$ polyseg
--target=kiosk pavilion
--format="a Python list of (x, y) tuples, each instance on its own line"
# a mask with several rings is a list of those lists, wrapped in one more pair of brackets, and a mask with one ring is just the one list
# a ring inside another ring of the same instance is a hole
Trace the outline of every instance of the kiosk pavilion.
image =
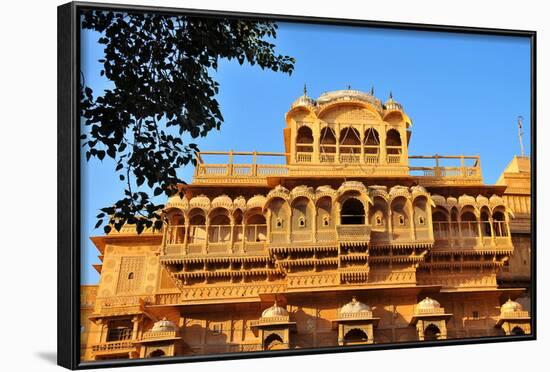
[(82, 286), (82, 360), (190, 355), (278, 349), (315, 348), (360, 344), (389, 343), (530, 333), (530, 158), (515, 157), (495, 185), (483, 184), (480, 161), (478, 156), (410, 156), (408, 151), (412, 123), (401, 105), (392, 98), (383, 103), (371, 94), (349, 89), (325, 93), (315, 100), (304, 94), (294, 102), (285, 117), (284, 139), (285, 153), (248, 152), (199, 152), (193, 182), (180, 186), (181, 193), (168, 199), (164, 213), (166, 222), (162, 231), (146, 231), (137, 236), (133, 226), (91, 238), (99, 251), (102, 264), (94, 266), (100, 274), (99, 285)]

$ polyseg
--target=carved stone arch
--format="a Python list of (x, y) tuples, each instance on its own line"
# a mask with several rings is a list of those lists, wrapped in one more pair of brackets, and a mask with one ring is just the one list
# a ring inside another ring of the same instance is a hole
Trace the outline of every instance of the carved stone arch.
[(330, 228), (334, 226), (333, 204), (334, 204), (332, 196), (329, 194), (321, 194), (316, 196), (315, 207), (316, 225), (318, 229)]
[(385, 201), (389, 203), (389, 195), (387, 191), (387, 186), (374, 185), (368, 187), (369, 195), (373, 201), (375, 197), (379, 197), (384, 199)]
[(350, 116), (357, 117), (358, 122), (371, 120), (382, 121), (382, 117), (376, 107), (368, 103), (351, 98), (350, 98), (345, 101), (337, 101), (322, 105), (318, 110), (317, 117), (324, 121), (331, 122), (339, 121), (342, 122), (350, 122)]
[(346, 333), (344, 335), (344, 344), (350, 345), (349, 344), (367, 343), (369, 340), (367, 332), (361, 327), (355, 327), (348, 329)]
[(319, 186), (315, 191), (315, 200), (318, 200), (325, 197), (328, 197), (331, 198), (333, 202), (337, 195), (337, 191), (332, 188), (332, 187), (328, 185), (323, 185), (325, 186)]
[(182, 199), (179, 194), (175, 194), (169, 198), (166, 204), (165, 209), (174, 208), (181, 209), (179, 210), (186, 211), (189, 207), (189, 203), (188, 199), (184, 197)]
[(246, 200), (243, 196), (239, 196), (233, 200), (233, 210), (239, 210), (239, 209), (244, 212), (246, 209)]
[(366, 200), (365, 195), (357, 191), (351, 190), (338, 196), (336, 206), (340, 224), (365, 224), (368, 217), (369, 206), (370, 198)]
[(310, 200), (313, 205), (315, 202), (315, 193), (313, 188), (303, 185), (294, 188), (290, 193), (290, 200), (291, 202), (295, 199), (302, 197), (304, 197)]
[(270, 350), (285, 349), (288, 347), (285, 344), (284, 340), (284, 336), (282, 336), (277, 332), (272, 332), (264, 338), (263, 342), (263, 346), (264, 350)]
[(480, 208), (480, 211), (483, 206), (489, 207), (489, 199), (486, 197), (482, 195), (478, 195), (476, 198), (476, 203), (479, 210)]
[(315, 214), (315, 207), (314, 200), (306, 194), (303, 195), (292, 197), (290, 204), (291, 210), (291, 227), (293, 231), (299, 231), (300, 229), (304, 229), (311, 230), (313, 227), (313, 222)]
[(273, 194), (270, 198), (268, 194), (268, 198), (264, 208), (268, 217), (268, 223), (270, 227), (270, 232), (282, 232), (289, 231), (291, 212), (291, 210), (289, 202), (289, 198), (284, 198), (280, 196), (273, 196)]
[(432, 197), (430, 194), (423, 186), (417, 186), (419, 185), (411, 187), (410, 191), (411, 191), (413, 205), (415, 200), (415, 199), (421, 197), (425, 197), (427, 202), (430, 206), (434, 207), (435, 205), (434, 200), (433, 202)]
[(173, 207), (172, 206), (165, 208), (162, 213), (164, 220), (170, 225), (185, 225), (186, 215), (186, 211), (177, 207)]
[(413, 210), (413, 223), (415, 228), (416, 234), (416, 238), (428, 239), (428, 236), (422, 236), (419, 234), (426, 234), (426, 229), (430, 226), (429, 221), (431, 218), (431, 212), (432, 208), (431, 199), (429, 194), (413, 194), (412, 204)]
[(365, 212), (369, 211), (368, 210), (368, 205), (373, 203), (372, 202), (368, 193), (368, 190), (362, 182), (356, 181), (346, 181), (338, 188), (337, 193), (337, 200), (341, 202), (342, 198), (351, 193), (355, 193), (363, 203), (365, 206)]
[(257, 208), (263, 209), (265, 207), (267, 198), (263, 195), (257, 194), (252, 197), (247, 201), (246, 208), (247, 210)]
[(223, 206), (219, 206), (217, 207), (212, 207), (208, 213), (208, 218), (209, 224), (214, 225), (230, 225), (233, 221), (233, 216), (231, 210)]
[(187, 213), (187, 219), (189, 227), (187, 230), (188, 232), (188, 243), (203, 243), (206, 241), (207, 233), (206, 229), (208, 214), (208, 209), (204, 209), (200, 207), (190, 207)]
[(220, 208), (224, 208), (230, 211), (233, 209), (233, 201), (229, 196), (225, 195), (221, 195), (216, 197), (211, 201), (211, 205), (210, 207), (211, 209)]
[(471, 207), (473, 210), (477, 218), (479, 218), (479, 209), (477, 208), (477, 204), (475, 199), (474, 197), (469, 195), (463, 194), (458, 199), (458, 204), (460, 215), (462, 215), (466, 207)]
[(382, 192), (379, 193), (371, 194), (373, 203), (369, 208), (368, 218), (370, 226), (372, 226), (371, 239), (374, 240), (380, 239), (381, 240), (387, 240), (389, 232), (389, 204), (388, 199), (386, 194)]
[(285, 117), (285, 121), (289, 126), (292, 120), (297, 122), (306, 120), (311, 121), (316, 121), (317, 117), (314, 107), (304, 106), (303, 105), (294, 107), (289, 111), (287, 113)]
[(431, 194), (431, 199), (434, 205), (434, 209), (436, 207), (440, 207), (448, 211), (450, 210), (449, 205), (446, 198), (438, 194), (433, 194), (432, 196)]
[(287, 202), (289, 202), (291, 198), (290, 193), (288, 189), (280, 185), (277, 185), (276, 187), (269, 191), (269, 192), (266, 197), (264, 208), (266, 208), (271, 201), (272, 199), (279, 198), (284, 200)]
[(205, 195), (201, 194), (192, 198), (189, 202), (189, 208), (187, 209), (191, 210), (193, 208), (200, 208), (204, 210), (207, 213), (211, 206), (211, 203), (209, 198)]
[(389, 191), (389, 199), (390, 205), (393, 200), (394, 199), (398, 197), (403, 197), (408, 200), (410, 201), (412, 195), (411, 194), (408, 188), (404, 186), (397, 185), (392, 187)]
[(389, 205), (391, 213), (392, 223), (392, 229), (406, 228), (410, 228), (412, 226), (413, 210), (412, 203), (409, 195), (403, 193), (395, 194), (394, 195), (390, 194)]

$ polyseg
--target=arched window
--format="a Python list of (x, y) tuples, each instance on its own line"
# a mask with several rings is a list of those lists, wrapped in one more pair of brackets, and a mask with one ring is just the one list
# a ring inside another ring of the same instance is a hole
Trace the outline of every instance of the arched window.
[(334, 154), (336, 153), (336, 139), (334, 130), (327, 126), (322, 128), (320, 132), (320, 162), (335, 162)]
[(378, 163), (379, 159), (378, 157), (379, 153), (380, 144), (379, 135), (377, 131), (373, 128), (368, 128), (364, 134), (364, 143), (365, 163), (370, 164)]
[(164, 351), (159, 349), (152, 351), (149, 355), (149, 357), (153, 358), (156, 357), (162, 357), (166, 355)]
[(339, 141), (340, 147), (340, 162), (349, 163), (355, 163), (359, 162), (360, 158), (361, 148), (361, 144), (360, 135), (357, 129), (350, 127), (346, 127), (342, 129), (341, 128)]
[(512, 335), (524, 335), (525, 333), (525, 331), (521, 328), (517, 326), (513, 328), (511, 332)]
[(495, 235), (495, 236), (499, 237), (503, 237), (508, 235), (507, 232), (507, 228), (505, 220), (505, 216), (503, 212), (501, 211), (497, 211), (493, 213), (493, 227)]
[(463, 237), (478, 237), (477, 219), (475, 215), (472, 210), (462, 211), (461, 218), (461, 229)]
[(313, 138), (312, 131), (309, 127), (305, 126), (301, 126), (298, 130), (296, 140), (296, 150), (297, 154), (296, 160), (299, 162), (312, 162), (311, 154), (313, 151)]
[(349, 198), (342, 204), (341, 213), (341, 225), (350, 224), (365, 224), (365, 212), (363, 204), (361, 201), (355, 198)]
[(189, 230), (188, 243), (201, 243), (205, 242), (206, 238), (206, 218), (205, 213), (202, 209), (194, 208), (189, 213)]
[(394, 129), (390, 129), (386, 135), (386, 150), (388, 157), (388, 163), (400, 163), (400, 156), (402, 153), (402, 144), (401, 137), (398, 131)]
[(264, 341), (264, 350), (271, 350), (276, 349), (283, 348), (284, 344), (284, 342), (282, 338), (278, 335), (274, 333), (266, 337)]
[(246, 219), (245, 233), (246, 241), (249, 242), (262, 242), (266, 241), (267, 230), (266, 219), (264, 215), (261, 212), (260, 208), (252, 210), (248, 215)]
[(219, 242), (229, 242), (231, 234), (230, 219), (230, 212), (224, 208), (217, 208), (210, 212), (209, 235), (209, 241), (214, 243)]
[(134, 274), (135, 273), (131, 272), (129, 273), (128, 274), (128, 280), (130, 280), (134, 279)]
[(368, 341), (368, 337), (364, 331), (360, 329), (356, 328), (354, 328), (347, 332), (345, 336), (344, 337), (344, 344), (347, 345), (354, 344), (365, 343)]
[(424, 340), (429, 341), (436, 340), (438, 339), (441, 332), (439, 328), (436, 326), (432, 324), (430, 324), (424, 331)]

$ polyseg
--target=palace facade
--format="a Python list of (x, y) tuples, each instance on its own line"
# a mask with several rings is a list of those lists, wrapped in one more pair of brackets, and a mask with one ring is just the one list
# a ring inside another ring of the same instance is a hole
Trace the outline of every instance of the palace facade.
[(529, 315), (531, 226), (530, 199), (530, 163), (528, 157), (515, 157), (495, 185), (483, 184), (480, 160), (478, 156), (412, 156), (408, 151), (413, 124), (401, 105), (391, 97), (384, 104), (372, 94), (353, 90), (328, 92), (313, 100), (305, 93), (294, 102), (285, 117), (284, 153), (248, 152), (199, 152), (193, 182), (180, 186), (180, 194), (168, 199), (164, 213), (166, 221), (163, 231), (146, 231), (137, 236), (133, 226), (91, 238), (99, 251), (101, 264), (93, 266), (100, 274), (99, 285), (82, 286), (82, 361), (118, 358), (135, 358), (352, 345), (357, 344), (390, 343), (531, 333), (531, 320)]

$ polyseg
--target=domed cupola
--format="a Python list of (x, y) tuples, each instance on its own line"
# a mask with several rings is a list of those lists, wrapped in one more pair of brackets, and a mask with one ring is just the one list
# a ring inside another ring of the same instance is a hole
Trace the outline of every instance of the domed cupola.
[(350, 314), (355, 314), (363, 312), (370, 312), (372, 311), (371, 307), (359, 301), (354, 297), (353, 296), (352, 300), (341, 307), (340, 312), (341, 315)]
[(315, 100), (307, 95), (307, 87), (308, 86), (304, 85), (304, 94), (294, 101), (291, 106), (293, 108), (301, 106), (310, 107), (314, 106), (317, 104)]
[(289, 315), (288, 311), (284, 308), (278, 305), (277, 299), (276, 301), (275, 299), (274, 305), (264, 310), (261, 317), (263, 318), (284, 317), (288, 317)]
[(390, 92), (388, 100), (384, 103), (384, 107), (386, 110), (387, 111), (392, 111), (394, 110), (403, 111), (403, 108), (401, 104), (394, 100), (392, 92)]
[(153, 327), (152, 327), (151, 331), (156, 332), (164, 332), (177, 331), (178, 327), (174, 322), (167, 320), (165, 316), (164, 318), (154, 323)]
[(524, 310), (522, 305), (518, 302), (509, 299), (500, 307), (501, 314), (517, 312), (520, 312)]
[(440, 303), (436, 300), (429, 297), (425, 297), (424, 299), (419, 302), (416, 306), (416, 313), (437, 313), (441, 311), (440, 309), (442, 309)]

